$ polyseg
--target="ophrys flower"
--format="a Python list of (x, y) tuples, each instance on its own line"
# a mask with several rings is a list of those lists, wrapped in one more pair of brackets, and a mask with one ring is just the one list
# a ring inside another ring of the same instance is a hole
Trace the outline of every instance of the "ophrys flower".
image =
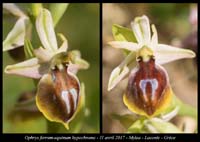
[[(112, 71), (109, 81), (108, 86), (108, 90), (111, 90), (113, 88), (131, 71), (126, 92), (123, 98), (125, 105), (132, 111), (138, 114), (147, 116), (148, 117), (152, 117), (159, 114), (169, 106), (172, 98), (173, 93), (171, 89), (167, 73), (161, 64), (167, 63), (172, 61), (184, 58), (191, 58), (195, 57), (195, 53), (190, 50), (184, 49), (179, 48), (168, 45), (158, 43), (157, 31), (154, 25), (150, 27), (149, 20), (147, 16), (143, 16), (141, 17), (136, 17), (134, 21), (131, 23), (133, 34), (127, 29), (123, 29), (122, 27), (114, 27), (114, 34), (119, 34), (118, 39), (120, 38), (120, 41), (112, 41), (108, 43), (113, 47), (124, 49), (129, 51), (129, 53), (122, 63)], [(151, 37), (151, 28), (153, 33)], [(134, 39), (130, 39), (135, 37), (135, 43)], [(115, 30), (118, 28), (119, 31)]]
[(68, 123), (72, 120), (79, 109), (81, 105), (81, 99), (85, 96), (81, 96), (84, 94), (84, 85), (81, 86), (76, 74), (79, 69), (86, 69), (90, 66), (86, 61), (81, 58), (81, 53), (77, 50), (67, 51), (68, 47), (67, 41), (65, 37), (60, 33), (59, 36), (63, 42), (59, 49), (56, 38), (54, 30), (53, 22), (51, 14), (47, 9), (42, 9), (36, 19), (36, 29), (43, 47), (33, 50), (33, 53), (35, 57), (14, 65), (10, 65), (6, 67), (5, 72), (9, 74), (13, 74), (20, 75), (37, 79), (40, 79), (37, 90), (36, 99), (36, 103), (39, 109), (45, 116), (48, 120), (59, 122), (64, 124), (67, 129), (68, 127)]

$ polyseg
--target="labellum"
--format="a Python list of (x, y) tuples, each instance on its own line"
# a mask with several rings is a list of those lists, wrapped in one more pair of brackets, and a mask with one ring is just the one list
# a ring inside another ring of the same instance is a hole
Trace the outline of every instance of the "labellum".
[[(59, 56), (55, 56), (51, 63), (51, 68), (48, 74), (44, 75), (40, 82), (38, 86), (38, 91), (36, 99), (36, 101), (40, 111), (46, 116), (49, 120), (63, 123), (64, 124), (66, 128), (68, 128), (68, 124), (69, 122), (73, 117), (77, 111), (78, 107), (80, 103), (80, 86), (78, 78), (73, 74), (69, 71), (70, 65), (70, 64), (65, 61), (62, 60), (63, 58), (61, 58), (67, 54), (65, 54), (61, 53)], [(61, 60), (64, 62), (62, 64), (58, 64)]]
[(68, 121), (72, 116), (76, 110), (78, 102), (79, 96), (80, 87), (78, 81), (73, 75), (68, 72), (68, 66), (63, 66), (65, 67), (61, 70), (55, 68), (51, 73), (53, 81), (54, 94), (53, 98), (57, 101), (58, 101), (58, 104), (61, 109), (62, 112), (63, 110), (63, 114), (62, 116), (64, 121)]
[(128, 108), (132, 111), (137, 113), (138, 114), (144, 115), (148, 117), (151, 117), (156, 115), (165, 109), (170, 104), (172, 95), (173, 94), (170, 87), (167, 73), (164, 68), (157, 64), (155, 62), (154, 56), (150, 54), (145, 54), (145, 56), (143, 55), (139, 55), (137, 59), (138, 61), (138, 67), (134, 68), (130, 74), (127, 88), (126, 93), (124, 96), (124, 102)]

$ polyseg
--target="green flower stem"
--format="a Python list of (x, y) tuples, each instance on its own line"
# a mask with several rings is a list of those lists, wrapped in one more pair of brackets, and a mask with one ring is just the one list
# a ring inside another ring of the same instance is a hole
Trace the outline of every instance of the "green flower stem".
[(32, 3), (31, 6), (32, 13), (35, 18), (36, 18), (40, 11), (41, 8), (42, 10), (42, 6), (43, 7), (41, 3)]
[(24, 50), (26, 58), (27, 59), (33, 58), (34, 56), (33, 50), (34, 50), (30, 40), (29, 39), (25, 39), (25, 40), (24, 44), (25, 42), (24, 46)]

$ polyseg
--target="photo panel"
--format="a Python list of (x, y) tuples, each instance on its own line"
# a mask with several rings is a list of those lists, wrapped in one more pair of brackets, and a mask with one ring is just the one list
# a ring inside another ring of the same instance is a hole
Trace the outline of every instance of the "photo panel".
[(3, 127), (3, 133), (100, 133), (100, 69), (99, 61), (100, 57), (99, 20), (99, 3), (19, 3), (3, 3)]
[(102, 7), (103, 23), (103, 101), (103, 133), (181, 133), (197, 133), (197, 85), (197, 4), (193, 3), (184, 4), (166, 3), (103, 3)]

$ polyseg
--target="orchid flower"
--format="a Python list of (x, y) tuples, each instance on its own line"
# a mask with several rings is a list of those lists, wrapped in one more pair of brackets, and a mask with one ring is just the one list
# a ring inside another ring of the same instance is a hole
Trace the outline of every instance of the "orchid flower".
[[(187, 58), (194, 58), (196, 54), (192, 51), (187, 49), (183, 49), (164, 44), (158, 43), (158, 38), (156, 29), (154, 25), (150, 26), (148, 17), (144, 15), (145, 16), (140, 17), (136, 17), (132, 23), (131, 21), (132, 32), (128, 29), (117, 26), (113, 26), (113, 31), (116, 41), (108, 42), (112, 47), (125, 50), (129, 52), (127, 56), (122, 62), (122, 63), (113, 70), (110, 76), (108, 86), (108, 90), (112, 89), (131, 71), (129, 78), (127, 89), (124, 95), (123, 100), (126, 106), (133, 112), (137, 114), (143, 115), (147, 117), (151, 117), (155, 116), (159, 114), (169, 106), (173, 96), (173, 92), (170, 86), (168, 75), (164, 68), (160, 65), (180, 59)], [(151, 37), (151, 29), (153, 34)]]
[[(16, 5), (12, 3), (3, 3), (3, 9), (16, 17), (17, 17), (17, 21), (12, 29), (8, 34), (4, 41), (3, 42), (3, 51), (7, 51), (20, 47), (24, 46), (25, 40), (31, 37), (32, 24), (30, 16), (29, 16), (24, 12)], [(50, 10), (52, 12), (54, 25), (55, 27), (56, 25), (64, 13), (67, 8), (68, 4), (69, 3), (61, 3), (57, 4), (49, 4)], [(38, 3), (31, 4), (31, 6), (32, 12), (28, 14), (31, 15), (35, 17), (37, 17), (37, 16), (39, 12), (42, 8), (42, 4)]]
[(86, 69), (90, 66), (86, 61), (81, 58), (81, 53), (77, 50), (67, 51), (68, 45), (66, 38), (61, 33), (59, 36), (63, 42), (59, 49), (58, 46), (56, 36), (54, 30), (54, 26), (51, 14), (47, 9), (41, 9), (40, 13), (36, 18), (36, 29), (40, 40), (43, 46), (42, 46), (37, 49), (33, 50), (35, 57), (14, 65), (8, 65), (5, 69), (5, 73), (19, 75), (36, 79), (40, 79), (37, 89), (36, 100), (36, 104), (39, 109), (48, 120), (62, 123), (67, 129), (69, 128), (68, 124), (73, 119), (80, 108), (82, 104), (81, 100), (84, 96), (84, 85), (81, 86), (76, 74), (79, 69)]
[(3, 42), (3, 51), (6, 51), (14, 49), (20, 47), (24, 45), (24, 40), (28, 30), (31, 28), (31, 23), (29, 17), (14, 4), (10, 3), (4, 3), (3, 6), (3, 8), (18, 18), (17, 22), (16, 23), (11, 31), (7, 36), (5, 40)]

